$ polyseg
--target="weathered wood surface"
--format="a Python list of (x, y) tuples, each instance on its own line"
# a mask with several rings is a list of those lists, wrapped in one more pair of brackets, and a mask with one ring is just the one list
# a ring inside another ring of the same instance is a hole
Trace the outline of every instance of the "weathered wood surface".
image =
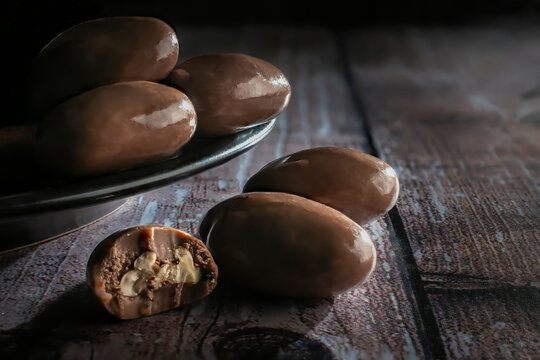
[(355, 92), (360, 99), (375, 147), (381, 157), (397, 168), (403, 190), (392, 220), (397, 229), (404, 225), (401, 242), (407, 246), (418, 267), (423, 289), (427, 291), (447, 357), (454, 358), (536, 358), (540, 355), (540, 246), (539, 237), (540, 121), (540, 27), (514, 23), (483, 27), (463, 27), (455, 29), (425, 28), (405, 28), (358, 31), (348, 34), (346, 45)]
[(84, 283), (86, 262), (91, 251), (104, 237), (118, 229), (139, 224), (160, 223), (195, 233), (204, 212), (217, 202), (239, 192), (246, 179), (269, 161), (284, 154), (319, 145), (336, 145), (369, 150), (360, 119), (344, 75), (342, 59), (333, 34), (321, 28), (250, 28), (220, 29), (179, 29), (183, 59), (199, 54), (221, 51), (239, 51), (265, 58), (282, 69), (292, 83), (293, 93), (288, 110), (281, 116), (273, 132), (253, 150), (226, 164), (182, 182), (130, 199), (121, 209), (101, 221), (51, 242), (0, 257), (0, 282), (4, 290), (0, 295), (1, 352), (13, 357), (54, 358), (70, 359), (79, 358), (245, 358), (322, 358), (430, 358), (432, 348), (417, 307), (401, 257), (395, 253), (391, 241), (396, 236), (383, 219), (367, 226), (378, 248), (378, 266), (371, 280), (363, 287), (330, 299), (307, 301), (269, 297), (222, 283), (207, 299), (185, 307), (147, 318), (122, 322), (113, 319), (96, 305)]
[[(179, 183), (129, 199), (121, 209), (98, 222), (51, 242), (0, 256), (0, 353), (3, 358), (210, 358), (341, 358), (537, 358), (540, 353), (540, 271), (538, 234), (540, 151), (540, 26), (505, 25), (470, 28), (404, 28), (333, 33), (321, 28), (179, 28), (182, 60), (198, 54), (225, 51), (244, 52), (267, 59), (285, 71), (293, 87), (291, 103), (268, 138), (251, 151), (226, 164)], [(378, 266), (371, 280), (363, 287), (330, 299), (307, 301), (270, 297), (223, 283), (209, 297), (197, 303), (147, 318), (123, 322), (112, 319), (94, 302), (84, 282), (87, 257), (98, 242), (115, 230), (139, 224), (158, 223), (195, 232), (206, 210), (219, 201), (239, 192), (246, 179), (269, 161), (284, 154), (319, 145), (339, 145), (377, 153), (398, 170), (402, 185), (401, 198), (391, 216), (368, 225), (378, 250)]]
[(428, 296), (434, 310), (440, 329), (442, 340), (449, 358), (458, 359), (537, 359), (540, 352), (539, 322), (540, 314), (537, 289), (520, 289), (504, 288), (495, 290), (452, 291), (441, 293), (433, 293)]

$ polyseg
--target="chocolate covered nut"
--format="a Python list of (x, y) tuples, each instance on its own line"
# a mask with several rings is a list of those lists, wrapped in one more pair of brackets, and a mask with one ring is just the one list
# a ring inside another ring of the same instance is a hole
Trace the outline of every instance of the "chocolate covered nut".
[(94, 20), (75, 25), (61, 33), (42, 49), (35, 61), (31, 75), (30, 104), (36, 122), (51, 108), (69, 98), (96, 87), (117, 82), (138, 80), (157, 81), (164, 79), (174, 67), (178, 58), (178, 39), (173, 29), (163, 21), (148, 17), (113, 17)]
[(288, 81), (282, 72), (271, 64), (263, 60), (243, 54), (226, 53), (200, 56), (188, 60), (177, 66), (167, 79), (174, 86), (185, 92), (194, 104), (199, 123), (198, 132), (208, 135), (221, 135), (234, 133), (265, 122), (274, 118), (282, 112), (288, 104), (291, 92), (291, 88)]
[(113, 315), (121, 319), (130, 319), (162, 312), (199, 299), (211, 293), (217, 284), (218, 269), (210, 253), (201, 241), (193, 236), (176, 229), (160, 226), (148, 225), (134, 227), (120, 231), (109, 236), (98, 245), (91, 255), (87, 267), (87, 282), (99, 302)]
[(375, 266), (376, 254), (375, 247), (364, 229), (340, 212), (320, 203), (296, 195), (281, 193), (250, 193), (236, 196), (221, 202), (209, 211), (201, 224), (200, 233), (220, 267), (220, 273), (228, 279), (254, 289), (275, 294), (297, 297), (325, 297), (340, 293), (363, 282), (370, 274)]
[(173, 154), (192, 137), (196, 127), (196, 116), (192, 105), (186, 95), (176, 89), (152, 82), (138, 81), (118, 83), (96, 88), (73, 98), (57, 106), (39, 126), (37, 136), (37, 144), (40, 160), (49, 168), (71, 175), (80, 175), (95, 174), (124, 169), (167, 157)]
[(393, 168), (383, 161), (373, 156), (352, 149), (333, 147), (319, 147), (305, 150), (279, 158), (268, 164), (248, 180), (244, 187), (244, 192), (261, 191), (271, 191), (293, 193), (320, 202), (340, 211), (361, 225), (365, 224), (386, 213), (395, 205), (399, 192), (399, 181)]

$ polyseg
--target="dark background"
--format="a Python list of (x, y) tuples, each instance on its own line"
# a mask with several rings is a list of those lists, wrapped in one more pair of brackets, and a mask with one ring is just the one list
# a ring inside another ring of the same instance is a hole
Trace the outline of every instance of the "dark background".
[(514, 0), (426, 1), (421, 0), (405, 1), (388, 0), (372, 1), (350, 1), (338, 0), (304, 1), (268, 0), (260, 1), (188, 1), (184, 0), (168, 1), (146, 0), (116, 1), (96, 0), (86, 1), (66, 0), (44, 1), (26, 1), (22, 0), (4, 5), (2, 26), (4, 63), (2, 67), (2, 78), (9, 91), (2, 98), (4, 111), (0, 125), (21, 123), (21, 119), (17, 119), (18, 109), (25, 106), (21, 96), (24, 92), (24, 79), (33, 59), (42, 47), (62, 30), (80, 22), (105, 16), (124, 15), (141, 15), (158, 17), (171, 24), (197, 26), (233, 26), (249, 24), (274, 24), (292, 26), (326, 26), (334, 28), (343, 28), (373, 26), (389, 26), (402, 24), (435, 25), (451, 25), (490, 21), (501, 18), (521, 18), (525, 21), (538, 18), (540, 11), (540, 0)]

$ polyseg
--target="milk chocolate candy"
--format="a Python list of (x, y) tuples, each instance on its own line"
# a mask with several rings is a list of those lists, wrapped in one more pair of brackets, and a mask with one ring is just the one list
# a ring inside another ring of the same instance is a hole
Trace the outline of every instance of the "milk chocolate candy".
[(185, 92), (194, 104), (199, 121), (198, 132), (208, 135), (221, 135), (235, 133), (247, 128), (266, 122), (274, 118), (284, 110), (288, 104), (291, 92), (291, 88), (288, 81), (282, 72), (273, 65), (263, 60), (248, 55), (231, 53), (198, 56), (188, 60), (177, 66), (167, 79), (171, 84)]
[(96, 88), (70, 99), (56, 107), (51, 113), (38, 127), (37, 140), (38, 153), (41, 161), (49, 168), (70, 175), (83, 175), (96, 174), (128, 168), (167, 157), (173, 154), (193, 136), (196, 126), (196, 116), (192, 105), (186, 95), (176, 89), (152, 82), (137, 81), (118, 83)]
[(320, 203), (295, 195), (283, 193), (250, 193), (236, 196), (221, 202), (209, 211), (201, 224), (200, 230), (201, 238), (206, 240), (208, 246), (220, 268), (220, 274), (228, 279), (253, 289), (274, 294), (296, 297), (325, 297), (337, 294), (362, 283), (370, 274), (374, 268), (376, 260), (375, 247), (364, 229), (340, 212)]
[(202, 298), (211, 293), (217, 284), (218, 269), (210, 253), (200, 240), (191, 235), (176, 229), (153, 225), (134, 227), (117, 232), (109, 236), (98, 245), (89, 258), (87, 269), (87, 283), (98, 300), (108, 312), (121, 319), (130, 319), (159, 313)]
[(386, 213), (395, 205), (399, 192), (399, 181), (393, 168), (383, 161), (371, 155), (350, 149), (335, 147), (322, 147), (305, 150), (279, 158), (268, 164), (248, 180), (244, 187), (244, 192), (261, 191), (287, 192), (305, 197), (322, 203), (340, 211), (361, 225), (365, 224)]
[(29, 99), (32, 115), (35, 121), (41, 120), (41, 117), (53, 107), (69, 98), (96, 87), (117, 82), (138, 80), (157, 81), (164, 79), (174, 67), (178, 58), (178, 39), (173, 29), (160, 19), (146, 17), (112, 17), (89, 21), (73, 26), (57, 36), (41, 50), (36, 59), (30, 75), (31, 81)]

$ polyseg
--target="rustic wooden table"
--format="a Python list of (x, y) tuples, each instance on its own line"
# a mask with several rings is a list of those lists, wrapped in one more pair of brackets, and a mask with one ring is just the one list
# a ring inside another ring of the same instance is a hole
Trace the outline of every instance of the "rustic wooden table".
[[(50, 242), (0, 256), (0, 351), (8, 358), (112, 359), (189, 358), (249, 359), (268, 358), (336, 359), (447, 358), (540, 358), (540, 245), (539, 240), (540, 114), (540, 26), (514, 23), (454, 27), (404, 27), (337, 31), (313, 27), (177, 28), (181, 41), (181, 59), (210, 52), (245, 52), (268, 60), (282, 69), (294, 87), (288, 111), (279, 116), (276, 128), (260, 145), (231, 162), (184, 181), (128, 199), (122, 208), (100, 221)], [(366, 226), (378, 248), (378, 266), (371, 280), (363, 287), (332, 298), (308, 301), (270, 297), (223, 283), (206, 299), (179, 309), (134, 321), (116, 321), (97, 306), (85, 284), (85, 266), (91, 250), (107, 235), (119, 229), (139, 224), (158, 223), (196, 233), (202, 215), (214, 204), (239, 192), (247, 178), (272, 159), (298, 150), (323, 145), (345, 146), (375, 154), (393, 165), (400, 175), (402, 190), (398, 205), (385, 217)]]

